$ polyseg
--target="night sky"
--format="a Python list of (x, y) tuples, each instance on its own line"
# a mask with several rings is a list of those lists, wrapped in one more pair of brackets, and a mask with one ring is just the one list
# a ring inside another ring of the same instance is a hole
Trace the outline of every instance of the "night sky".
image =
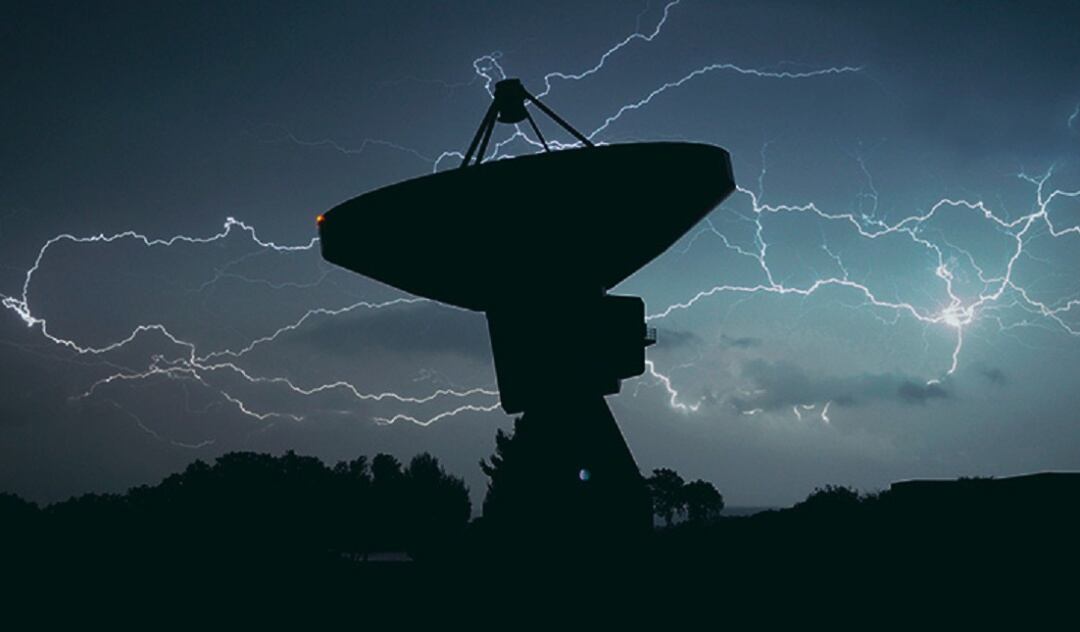
[[(661, 341), (647, 352), (653, 369), (608, 400), (643, 471), (664, 466), (714, 482), (730, 505), (785, 505), (830, 482), (873, 491), (901, 478), (995, 475), (1080, 467), (1080, 71), (1080, 4), (1034, 2), (684, 2), (416, 3), (27, 3), (4, 7), (0, 21), (0, 299), (0, 488), (43, 502), (155, 481), (191, 462), (234, 450), (299, 451), (332, 461), (385, 450), (404, 458), (429, 450), (482, 497), (485, 481), (476, 462), (493, 451), (495, 430), (511, 426), (498, 401), (484, 316), (411, 297), (324, 263), (314, 242), (316, 214), (364, 191), (455, 165), (488, 105), (490, 81), (514, 76), (596, 142), (674, 139), (713, 143), (729, 149), (740, 190), (670, 250), (615, 290), (642, 296)], [(505, 125), (497, 131), (501, 156), (537, 151)], [(573, 192), (541, 186), (553, 205), (571, 203)], [(423, 212), (468, 214), (469, 206), (450, 204)], [(395, 234), (404, 257), (425, 257)], [(542, 120), (549, 137), (570, 141)]]

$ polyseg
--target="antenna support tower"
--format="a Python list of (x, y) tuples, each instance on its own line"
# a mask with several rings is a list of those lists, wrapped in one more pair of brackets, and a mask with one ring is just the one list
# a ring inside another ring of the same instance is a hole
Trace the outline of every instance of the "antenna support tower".
[(534, 105), (586, 147), (594, 147), (593, 143), (547, 106), (526, 90), (519, 79), (505, 79), (496, 84), (492, 102), (483, 118), (463, 159), (460, 168), (468, 167), (476, 152), (475, 164), (479, 164), (483, 159), (496, 122), (515, 125), (527, 119), (543, 146), (545, 151), (551, 151), (548, 143), (525, 105), (529, 103)]
[[(322, 214), (317, 222), (322, 254), (330, 262), (411, 293), (486, 315), (501, 406), (508, 414), (522, 413), (515, 426), (513, 457), (504, 461), (499, 484), (493, 483), (484, 507), (485, 522), (510, 537), (520, 551), (547, 542), (563, 547), (575, 542), (595, 551), (622, 538), (648, 533), (652, 525), (650, 498), (633, 457), (604, 398), (620, 391), (620, 381), (645, 373), (645, 348), (656, 340), (646, 323), (644, 300), (608, 292), (672, 245), (735, 190), (729, 155), (723, 148), (701, 143), (653, 142), (596, 145), (533, 95), (515, 78), (496, 83), (490, 104), (459, 166), (367, 192)], [(496, 123), (518, 125), (527, 120), (544, 152), (484, 162)], [(578, 142), (571, 144), (548, 143), (530, 111), (535, 106)], [(559, 198), (529, 193), (556, 187), (570, 194)]]

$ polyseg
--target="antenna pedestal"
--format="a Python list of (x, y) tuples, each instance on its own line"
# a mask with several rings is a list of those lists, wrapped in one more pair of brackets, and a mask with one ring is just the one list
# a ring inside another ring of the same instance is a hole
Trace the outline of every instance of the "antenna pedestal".
[(491, 480), (483, 509), (484, 521), (497, 541), (492, 542), (500, 553), (560, 560), (632, 555), (652, 527), (651, 499), (633, 457), (603, 397), (554, 391), (546, 405), (528, 409), (515, 423), (514, 435), (501, 450), (502, 461), (488, 472)]
[(496, 532), (531, 536), (532, 546), (574, 551), (576, 556), (603, 554), (625, 555), (632, 546), (631, 541), (649, 532), (653, 512), (643, 478), (603, 396), (618, 392), (621, 380), (644, 372), (644, 349), (650, 341), (644, 319), (644, 302), (637, 297), (607, 295), (602, 292), (575, 294), (561, 293), (538, 292), (523, 300), (505, 302), (487, 313), (502, 406), (509, 413), (524, 412), (515, 424), (515, 432), (502, 464), (503, 472), (489, 472), (492, 480), (483, 514)]
[[(545, 542), (565, 548), (583, 542), (588, 553), (627, 534), (648, 533), (652, 514), (644, 483), (603, 396), (618, 392), (621, 380), (644, 373), (644, 348), (654, 340), (646, 327), (642, 299), (605, 294), (677, 241), (735, 189), (729, 154), (720, 147), (696, 143), (631, 143), (596, 147), (513, 78), (495, 84), (492, 101), (458, 167), (365, 193), (324, 213), (318, 222), (321, 251), (326, 260), (410, 293), (487, 314), (502, 407), (511, 414), (522, 413), (514, 439), (499, 438), (498, 464), (485, 467), (492, 479), (483, 522), (508, 527), (491, 530), (520, 555)], [(496, 123), (519, 126), (527, 120), (537, 141), (519, 127), (519, 133), (548, 152), (483, 164)], [(535, 107), (574, 138), (580, 146), (553, 153), (531, 114)]]

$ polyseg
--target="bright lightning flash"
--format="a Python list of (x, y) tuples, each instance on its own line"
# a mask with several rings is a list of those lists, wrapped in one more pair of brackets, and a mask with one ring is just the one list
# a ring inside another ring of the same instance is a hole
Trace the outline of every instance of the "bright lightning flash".
[[(1052, 170), (1039, 177), (1020, 176), (1036, 188), (1037, 204), (1032, 212), (1012, 220), (992, 211), (981, 201), (942, 199), (925, 212), (888, 224), (873, 216), (825, 212), (812, 203), (800, 205), (766, 205), (760, 201), (760, 194), (741, 187), (737, 193), (750, 199), (756, 224), (755, 243), (740, 245), (722, 234), (707, 220), (704, 230), (718, 234), (726, 248), (755, 261), (764, 281), (751, 285), (717, 284), (647, 316), (648, 320), (660, 320), (677, 311), (690, 309), (710, 297), (723, 294), (747, 295), (766, 294), (805, 297), (827, 287), (841, 288), (862, 298), (869, 309), (884, 310), (930, 325), (938, 325), (955, 330), (955, 344), (945, 376), (958, 370), (965, 329), (986, 309), (1007, 299), (1059, 325), (1071, 335), (1080, 335), (1064, 318), (1080, 302), (1080, 298), (1054, 304), (1042, 302), (1017, 282), (1012, 269), (1038, 226), (1055, 238), (1080, 233), (1080, 227), (1059, 228), (1052, 223), (1048, 208), (1057, 199), (1080, 196), (1080, 191), (1048, 190)], [(498, 393), (490, 388), (437, 389), (423, 396), (408, 396), (393, 392), (369, 392), (343, 379), (304, 385), (285, 376), (258, 375), (242, 364), (248, 354), (257, 347), (269, 347), (283, 336), (318, 318), (331, 318), (357, 310), (379, 310), (424, 300), (406, 297), (382, 302), (359, 301), (343, 307), (311, 307), (299, 318), (236, 348), (202, 350), (193, 342), (174, 335), (165, 323), (146, 323), (135, 326), (128, 335), (104, 345), (91, 346), (50, 331), (46, 318), (35, 311), (31, 305), (32, 283), (52, 247), (62, 241), (95, 247), (130, 240), (149, 248), (167, 248), (178, 244), (205, 245), (224, 240), (236, 230), (245, 233), (260, 249), (286, 255), (312, 251), (316, 239), (296, 245), (282, 245), (260, 239), (253, 226), (229, 217), (221, 231), (204, 237), (181, 235), (157, 239), (134, 231), (86, 236), (60, 234), (45, 242), (25, 276), (19, 295), (0, 295), (4, 307), (52, 343), (80, 356), (106, 356), (131, 345), (134, 341), (155, 336), (164, 343), (141, 368), (124, 368), (94, 381), (77, 397), (89, 397), (108, 385), (160, 377), (189, 380), (208, 388), (243, 415), (259, 420), (286, 419), (300, 421), (303, 416), (263, 408), (220, 385), (214, 375), (226, 373), (253, 385), (279, 390), (298, 397), (314, 397), (332, 391), (344, 392), (362, 402), (388, 402), (401, 407), (448, 402), (438, 413), (423, 416), (402, 412), (375, 418), (378, 423), (409, 422), (424, 426), (465, 412), (489, 412), (499, 409)], [(810, 213), (825, 221), (843, 224), (863, 239), (873, 240), (891, 234), (904, 235), (937, 257), (935, 276), (947, 295), (946, 304), (933, 310), (879, 297), (870, 288), (851, 279), (841, 259), (824, 247), (843, 273), (793, 287), (776, 278), (769, 264), (770, 247), (762, 217)], [(1010, 235), (1014, 243), (1004, 275), (993, 276), (976, 267), (984, 289), (975, 298), (962, 296), (954, 288), (953, 274), (943, 248), (925, 236), (921, 228), (935, 215), (949, 211), (970, 212)], [(715, 62), (674, 78), (615, 110), (585, 136), (597, 140), (626, 114), (649, 106), (661, 95), (715, 72), (778, 81), (805, 81), (828, 75), (849, 75), (861, 72), (860, 66), (827, 67), (803, 72), (776, 71)], [(661, 35), (679, 0), (665, 4), (660, 20), (649, 33), (634, 32), (607, 50), (594, 65), (575, 72), (550, 72), (544, 76), (540, 98), (552, 92), (559, 82), (580, 82), (600, 72), (623, 48), (648, 44)], [(423, 153), (380, 139), (368, 139), (361, 148), (349, 149), (331, 140), (305, 141), (286, 131), (281, 139), (303, 146), (328, 147), (347, 156), (377, 146), (408, 152), (439, 170), (445, 158), (461, 157), (461, 153), (447, 150), (432, 160)], [(688, 415), (699, 411), (705, 401), (685, 402), (671, 380), (648, 359), (646, 377), (663, 387), (670, 407)], [(499, 52), (477, 58), (472, 65), (489, 94), (495, 81), (505, 77)], [(518, 125), (508, 136), (494, 143), (487, 160), (510, 156), (506, 149), (517, 141), (536, 151), (543, 145)], [(830, 401), (796, 406), (793, 411), (798, 418), (815, 409), (822, 423), (829, 423)], [(573, 146), (549, 140), (555, 148)], [(1070, 129), (1074, 127), (1075, 111), (1067, 122)]]

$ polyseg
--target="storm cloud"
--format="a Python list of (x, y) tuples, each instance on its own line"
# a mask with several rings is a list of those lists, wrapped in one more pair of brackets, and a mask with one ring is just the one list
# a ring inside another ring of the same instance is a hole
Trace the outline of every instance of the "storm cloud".
[(996, 367), (982, 368), (978, 371), (979, 375), (986, 379), (989, 383), (999, 386), (1005, 385), (1008, 381), (1008, 379), (1004, 371)]
[(354, 356), (375, 349), (399, 352), (453, 353), (479, 360), (490, 359), (490, 345), (485, 317), (478, 313), (451, 307), (432, 301), (423, 301), (392, 306), (374, 310), (361, 310), (342, 316), (320, 319), (317, 323), (297, 334), (297, 340), (323, 353)]
[(747, 336), (737, 337), (733, 337), (726, 334), (721, 334), (720, 338), (722, 346), (739, 349), (748, 349), (760, 347), (764, 341), (760, 338)]
[[(476, 464), (492, 452), (495, 429), (510, 427), (491, 395), (460, 397), (444, 392), (497, 388), (484, 316), (428, 302), (326, 315), (307, 312), (401, 299), (401, 292), (324, 263), (314, 243), (316, 214), (364, 192), (455, 166), (490, 101), (482, 54), (537, 93), (575, 127), (602, 143), (675, 139), (714, 144), (729, 151), (739, 189), (673, 247), (611, 290), (644, 298), (661, 340), (648, 350), (651, 371), (608, 398), (641, 468), (670, 467), (714, 482), (736, 504), (792, 502), (826, 482), (872, 487), (897, 479), (1077, 468), (1080, 463), (1079, 339), (1028, 308), (1012, 289), (980, 308), (962, 330), (868, 302), (858, 283), (884, 303), (903, 302), (930, 319), (955, 301), (966, 307), (993, 290), (980, 280), (1002, 276), (1015, 251), (1014, 232), (965, 207), (942, 207), (930, 221), (904, 224), (939, 248), (954, 282), (944, 284), (937, 254), (902, 231), (872, 240), (861, 230), (924, 214), (943, 198), (979, 202), (1008, 222), (1039, 208), (1035, 183), (1015, 176), (1022, 168), (1034, 179), (1055, 167), (1042, 193), (1080, 188), (1077, 3), (857, 3), (850, 0), (785, 3), (678, 2), (655, 38), (644, 40), (665, 14), (666, 2), (444, 3), (365, 2), (317, 5), (299, 12), (293, 4), (196, 2), (178, 3), (15, 3), (3, 24), (5, 141), (0, 148), (0, 274), (0, 358), (0, 489), (43, 499), (155, 481), (191, 461), (232, 449), (299, 450), (331, 461), (386, 450), (405, 460), (424, 449), (467, 478), (479, 504), (487, 481)], [(1012, 281), (1049, 306), (1076, 299), (1080, 250), (1037, 224), (1027, 235)], [(108, 354), (80, 353), (41, 334), (104, 348), (153, 323), (207, 355), (273, 338), (239, 355), (214, 355), (242, 369), (205, 371), (202, 381), (177, 375), (117, 380), (80, 395), (115, 372), (134, 375), (152, 363), (181, 362), (194, 350), (153, 328)], [(653, 230), (677, 204), (678, 185), (672, 181), (672, 208), (625, 208), (587, 255), (602, 258), (627, 230)], [(273, 250), (238, 228), (226, 239), (148, 246), (138, 240), (55, 242), (38, 261), (43, 245), (59, 234), (87, 237), (135, 231), (152, 239), (216, 236), (229, 216), (244, 222)], [(477, 198), (414, 210), (418, 232), (431, 212), (468, 221)], [(573, 206), (578, 196), (557, 182), (536, 182), (519, 193)], [(1061, 228), (1074, 225), (1077, 198), (1056, 197), (1046, 211)], [(513, 127), (502, 126), (493, 140), (508, 155), (541, 149), (511, 138)], [(821, 413), (827, 400), (830, 423), (788, 423), (793, 405)], [(774, 72), (849, 70), (794, 79), (740, 73), (734, 67)], [(399, 256), (432, 266), (409, 233), (401, 235)], [(425, 419), (461, 408), (430, 426), (376, 421), (400, 414)], [(568, 308), (546, 326), (569, 330), (578, 316)], [(285, 381), (306, 389), (348, 382), (352, 386), (300, 396)], [(569, 141), (556, 124), (537, 120), (549, 140)], [(566, 234), (582, 229), (592, 209), (579, 209)], [(774, 281), (798, 292), (750, 291)], [(508, 241), (535, 227), (516, 219)], [(791, 211), (756, 213), (754, 204), (782, 205)], [(767, 423), (739, 411), (776, 410)], [(853, 224), (797, 210), (808, 205)], [(497, 200), (512, 221), (515, 201)], [(804, 294), (824, 278), (845, 279)], [(621, 180), (596, 186), (646, 186)], [(566, 344), (568, 363), (581, 356)]]
[(680, 349), (690, 347), (700, 347), (703, 343), (703, 339), (697, 334), (691, 331), (658, 327), (657, 343), (656, 346), (660, 349)]
[(791, 363), (754, 359), (742, 364), (742, 376), (752, 384), (745, 392), (731, 398), (731, 404), (740, 411), (785, 409), (797, 405), (830, 401), (836, 406), (846, 407), (864, 405), (874, 402), (892, 402), (907, 405), (922, 405), (934, 400), (951, 398), (954, 394), (942, 383), (922, 383), (911, 377), (893, 373), (863, 374), (838, 377), (817, 374)]

